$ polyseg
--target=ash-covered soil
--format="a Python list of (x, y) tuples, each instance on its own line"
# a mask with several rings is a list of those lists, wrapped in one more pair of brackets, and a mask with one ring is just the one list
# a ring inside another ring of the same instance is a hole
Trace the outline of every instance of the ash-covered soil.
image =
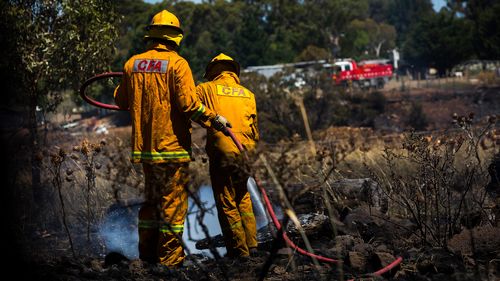
[[(353, 280), (424, 280), (499, 280), (499, 270), (500, 228), (491, 226), (478, 226), (455, 235), (450, 241), (448, 249), (435, 247), (417, 246), (412, 241), (412, 229), (416, 226), (407, 221), (392, 219), (366, 207), (358, 207), (349, 212), (341, 221), (335, 221), (336, 234), (334, 237), (331, 222), (327, 220), (318, 222), (307, 231), (311, 246), (315, 254), (338, 260), (338, 263), (327, 263), (314, 260), (287, 246), (286, 242), (273, 236), (259, 244), (260, 251), (249, 258), (232, 259), (225, 257), (216, 259), (190, 254), (181, 268), (170, 269), (158, 264), (149, 264), (136, 259), (131, 261), (118, 253), (113, 252), (98, 256), (89, 251), (90, 247), (73, 257), (64, 237), (55, 238), (42, 234), (33, 237), (33, 251), (28, 259), (21, 261), (10, 260), (8, 264), (13, 262), (10, 272), (14, 278), (22, 280)], [(373, 273), (394, 262), (400, 256), (403, 261), (380, 276)], [(307, 249), (297, 232), (292, 229), (288, 234), (300, 248)], [(95, 248), (95, 252), (106, 253), (101, 249)], [(86, 245), (74, 245), (79, 250)], [(51, 248), (40, 249), (41, 244)], [(55, 256), (53, 250), (59, 252)]]
[[(299, 218), (307, 217), (316, 219), (302, 221), (310, 246), (305, 243), (296, 226), (287, 219), (287, 234), (300, 249), (295, 249), (285, 242), (272, 224), (260, 241), (258, 253), (246, 259), (210, 258), (200, 255), (189, 255), (182, 267), (173, 269), (128, 258), (107, 248), (94, 223), (102, 221), (113, 204), (127, 206), (140, 202), (142, 187), (141, 167), (128, 163), (128, 148), (129, 127), (113, 127), (112, 117), (93, 119), (91, 128), (86, 121), (71, 129), (52, 129), (44, 136), (43, 149), (36, 155), (40, 160), (42, 171), (40, 188), (44, 188), (46, 197), (34, 199), (30, 184), (32, 173), (26, 166), (30, 159), (26, 130), (7, 130), (3, 140), (3, 151), (9, 165), (4, 169), (7, 193), (3, 200), (4, 241), (4, 275), (19, 280), (352, 280), (500, 280), (500, 186), (485, 175), (487, 193), (479, 191), (477, 199), (484, 207), (482, 211), (460, 213), (444, 244), (427, 242), (421, 237), (427, 235), (429, 241), (441, 240), (432, 238), (435, 233), (422, 233), (422, 229), (433, 229), (425, 226), (411, 214), (392, 210), (393, 204), (385, 204), (387, 190), (365, 168), (381, 169), (383, 147), (400, 149), (405, 136), (398, 131), (404, 128), (403, 121), (409, 100), (413, 97), (423, 104), (430, 122), (430, 129), (443, 129), (451, 123), (451, 114), (475, 112), (478, 119), (498, 112), (498, 87), (469, 93), (440, 92), (438, 100), (430, 91), (414, 91), (409, 94), (386, 93), (389, 103), (386, 114), (374, 124), (382, 124), (380, 128), (331, 128), (315, 133), (318, 156), (307, 158), (308, 143), (303, 140), (263, 145), (262, 149)], [(203, 152), (204, 134), (200, 127), (195, 127), (193, 137), (196, 161), (191, 164), (193, 188), (209, 183), (206, 158)], [(256, 160), (256, 175), (274, 203), (280, 206), (279, 194), (262, 161)], [(499, 152), (494, 133), (490, 135), (482, 152), (490, 167), (491, 155)], [(91, 161), (82, 153), (83, 139), (100, 148)], [(62, 149), (66, 155), (61, 171), (55, 170), (52, 160)], [(94, 166), (95, 183), (89, 190), (86, 172), (91, 162)], [(302, 254), (300, 248), (337, 262), (324, 262)], [(108, 126), (108, 134), (97, 133), (93, 128), (103, 124)], [(429, 145), (435, 145), (444, 138), (429, 137), (430, 131), (422, 135), (430, 139)], [(382, 274), (376, 273), (398, 259), (402, 261)], [(449, 192), (464, 193), (464, 187), (457, 185)], [(62, 184), (59, 191), (54, 181), (59, 172)], [(417, 193), (406, 198), (418, 203), (420, 198)], [(445, 220), (430, 222), (435, 225), (451, 223)], [(396, 175), (393, 182), (403, 182)], [(61, 206), (60, 191), (65, 205)], [(390, 136), (385, 132), (392, 127)]]

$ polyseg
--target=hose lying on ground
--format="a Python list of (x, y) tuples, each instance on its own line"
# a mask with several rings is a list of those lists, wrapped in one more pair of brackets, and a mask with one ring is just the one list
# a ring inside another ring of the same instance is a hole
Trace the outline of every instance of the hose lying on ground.
[[(288, 236), (284, 230), (283, 233), (283, 239), (286, 241), (287, 245), (301, 254), (305, 255), (323, 262), (332, 263), (338, 263), (339, 260), (334, 259), (314, 254), (303, 249), (296, 245)], [(282, 227), (275, 213), (269, 198), (264, 188), (260, 184), (258, 180), (254, 177), (255, 181), (261, 192), (270, 216), (274, 224), (278, 230)], [(389, 271), (395, 267), (402, 262), (402, 257), (398, 257), (393, 262), (381, 269), (372, 274), (379, 276)], [(245, 151), (242, 145), (231, 130), (227, 127), (228, 134), (235, 144), (240, 151), (244, 153)]]

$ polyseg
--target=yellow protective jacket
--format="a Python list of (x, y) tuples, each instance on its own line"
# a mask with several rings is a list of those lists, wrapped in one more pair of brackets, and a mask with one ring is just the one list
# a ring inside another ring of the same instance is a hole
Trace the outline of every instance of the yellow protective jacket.
[[(259, 139), (259, 135), (257, 123), (257, 114), (256, 103), (254, 95), (251, 91), (241, 85), (238, 77), (234, 72), (224, 71), (211, 81), (199, 84), (196, 89), (196, 93), (203, 104), (228, 120), (232, 126), (231, 130), (240, 141), (246, 150), (253, 150)], [(239, 150), (231, 139), (220, 132), (210, 128), (207, 132), (206, 153), (211, 157), (229, 157), (233, 158), (240, 154)]]
[(191, 161), (191, 126), (190, 119), (205, 127), (210, 127), (215, 115), (213, 111), (206, 108), (196, 97), (194, 80), (188, 62), (183, 58), (170, 46), (158, 43), (153, 43), (146, 52), (131, 57), (124, 65), (124, 75), (119, 86), (115, 90), (114, 96), (116, 104), (123, 109), (129, 109), (132, 120), (132, 162), (147, 162), (152, 163), (175, 162), (186, 162)]

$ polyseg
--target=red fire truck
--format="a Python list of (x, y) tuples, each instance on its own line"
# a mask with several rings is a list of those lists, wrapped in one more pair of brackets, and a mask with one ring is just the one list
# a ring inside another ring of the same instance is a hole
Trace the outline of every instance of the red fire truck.
[(393, 75), (393, 66), (385, 60), (368, 60), (357, 63), (351, 59), (342, 59), (334, 62), (334, 71), (332, 77), (337, 85), (342, 85), (346, 86), (352, 83), (353, 86), (358, 86), (362, 88), (368, 88), (372, 87), (379, 88), (383, 88), (385, 83), (391, 79)]

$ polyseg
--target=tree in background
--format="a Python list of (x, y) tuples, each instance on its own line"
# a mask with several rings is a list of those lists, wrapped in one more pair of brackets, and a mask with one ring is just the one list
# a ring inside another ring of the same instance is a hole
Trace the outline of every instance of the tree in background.
[(500, 2), (496, 1), (489, 1), (492, 5), (484, 5), (479, 9), (477, 18), (470, 18), (474, 21), (475, 33), (478, 35), (474, 41), (475, 48), (479, 58), (486, 59), (500, 59)]
[[(243, 68), (252, 65), (263, 65), (293, 62), (313, 57), (311, 53), (312, 48), (328, 51), (328, 58), (350, 57), (361, 58), (386, 57), (387, 51), (397, 46), (402, 52), (402, 59), (427, 67), (432, 63), (444, 70), (449, 67), (445, 61), (431, 55), (426, 49), (438, 50), (442, 55), (449, 44), (462, 44), (452, 52), (452, 64), (471, 57), (490, 59), (499, 58), (500, 34), (498, 30), (499, 22), (500, 2), (492, 0), (448, 0), (448, 7), (444, 9), (449, 14), (439, 16), (434, 10), (431, 0), (295, 0), (291, 1), (269, 0), (256, 1), (250, 0), (239, 0), (229, 1), (217, 0), (198, 3), (168, 0), (155, 4), (148, 4), (141, 1), (124, 0), (114, 2), (125, 23), (121, 29), (122, 37), (118, 46), (120, 58), (116, 61), (122, 61), (144, 47), (142, 40), (145, 25), (155, 13), (162, 9), (171, 9), (180, 19), (186, 35), (179, 52), (187, 58), (196, 78), (201, 77), (208, 58), (219, 52), (225, 52), (239, 59)], [(472, 40), (473, 49), (469, 48), (463, 37)], [(418, 41), (419, 32), (423, 32), (425, 43)], [(455, 51), (460, 51), (463, 56), (458, 56)], [(446, 24), (451, 24), (453, 28), (448, 28)], [(325, 56), (322, 50), (320, 58)]]
[(234, 35), (235, 49), (235, 57), (239, 58), (240, 64), (244, 66), (257, 65), (261, 65), (266, 64), (269, 59), (266, 52), (269, 46), (269, 37), (265, 30), (266, 24), (265, 18), (266, 14), (266, 9), (264, 5), (260, 5), (255, 1), (247, 0), (245, 5), (242, 8), (239, 15), (241, 26)]
[[(190, 15), (184, 16), (184, 18), (180, 18), (182, 26), (186, 27), (185, 32), (185, 41), (181, 42), (180, 53), (187, 58), (196, 77), (201, 77), (210, 58), (221, 52), (223, 52), (231, 56), (235, 56), (235, 34), (238, 34), (241, 29), (242, 25), (241, 17), (245, 11), (242, 8), (243, 3), (232, 3), (224, 1), (216, 1), (213, 3), (203, 3), (193, 6)], [(185, 5), (183, 6), (175, 5), (173, 10), (176, 14), (177, 8), (188, 7)], [(178, 12), (179, 17), (183, 15), (183, 12)]]
[[(301, 52), (311, 44), (330, 51), (331, 58), (337, 58), (344, 55), (341, 46), (345, 37), (345, 30), (348, 23), (354, 19), (363, 19), (368, 16), (369, 8), (368, 0), (353, 1), (351, 0), (342, 0), (332, 1), (325, 0), (321, 1), (308, 1), (305, 7), (310, 27), (309, 37), (305, 37), (304, 45), (297, 51)], [(317, 37), (318, 41), (309, 41)]]
[(119, 42), (119, 57), (115, 61), (120, 62), (143, 46), (142, 39), (145, 25), (153, 14), (163, 9), (171, 10), (179, 17), (185, 36), (180, 48), (179, 52), (188, 59), (195, 77), (201, 77), (208, 58), (220, 52), (224, 52), (238, 58), (242, 66), (284, 63), (293, 61), (310, 46), (332, 51), (346, 23), (345, 19), (366, 16), (368, 8), (368, 0), (358, 1), (347, 0), (325, 1), (289, 1), (285, 3), (275, 0), (253, 1), (247, 0), (225, 1), (209, 1), (200, 3), (168, 1), (153, 5), (142, 2), (128, 0), (115, 2), (118, 12), (123, 18), (125, 25), (120, 29), (122, 37)]
[(370, 57), (380, 58), (382, 53), (383, 54), (395, 47), (396, 37), (397, 37), (396, 30), (393, 26), (385, 23), (376, 23), (372, 18), (368, 18), (364, 20), (356, 19), (350, 22), (346, 29), (346, 33), (343, 48), (351, 52), (345, 52), (347, 57), (359, 57), (360, 54)]
[(477, 58), (484, 59), (500, 59), (500, 2), (495, 0), (447, 0), (447, 7), (453, 12), (462, 16), (471, 21), (474, 36), (471, 39), (473, 43), (474, 51)]
[(309, 45), (293, 60), (297, 62), (305, 61), (326, 60), (331, 58), (331, 54), (326, 49), (317, 47), (313, 45)]
[(11, 54), (0, 65), (2, 74), (11, 72), (8, 76), (18, 83), (15, 87), (9, 88), (9, 94), (4, 101), (9, 105), (25, 109), (28, 114), (28, 125), (30, 133), (30, 139), (33, 195), (36, 203), (46, 202), (42, 196), (44, 192), (40, 190), (39, 143), (38, 127), (40, 120), (37, 111), (44, 113), (55, 110), (62, 99), (61, 94), (64, 90), (71, 89), (77, 92), (83, 80), (96, 73), (108, 68), (113, 55), (116, 31), (112, 4), (108, 1), (102, 0), (17, 0), (1, 4), (2, 19), (8, 23), (2, 33), (2, 43), (7, 41), (5, 53)]
[(413, 25), (406, 36), (406, 40), (403, 45), (403, 52), (407, 61), (419, 68), (423, 69), (429, 67), (434, 67), (442, 74), (464, 60), (471, 58), (473, 51), (472, 43), (473, 41), (473, 32), (471, 24), (467, 19), (455, 16), (445, 9), (437, 14), (431, 14), (423, 17)]
[(430, 0), (394, 0), (390, 3), (388, 12), (389, 16), (389, 23), (395, 27), (398, 35), (398, 39), (397, 41), (398, 45), (406, 40), (406, 36), (410, 28), (420, 19), (426, 16), (434, 13), (433, 6)]
[(372, 19), (378, 23), (384, 22), (388, 22), (391, 17), (390, 12), (391, 5), (393, 5), (394, 0), (371, 0), (370, 2), (369, 0), (369, 5), (368, 18)]
[(113, 64), (113, 69), (118, 71), (122, 68), (126, 60), (134, 54), (141, 52), (144, 48), (143, 36), (145, 35), (145, 29), (148, 24), (150, 19), (154, 13), (152, 10), (155, 6), (142, 2), (144, 1), (130, 0), (116, 1), (114, 6), (115, 8), (116, 17), (120, 19), (120, 24), (117, 25), (119, 36), (116, 45), (117, 50)]

